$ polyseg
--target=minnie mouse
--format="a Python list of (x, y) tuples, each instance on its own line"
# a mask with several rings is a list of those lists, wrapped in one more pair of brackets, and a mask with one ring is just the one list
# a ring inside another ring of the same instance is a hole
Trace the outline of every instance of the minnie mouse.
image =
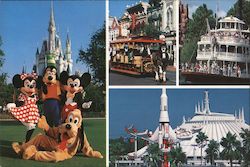
[(38, 108), (36, 104), (38, 100), (37, 91), (41, 84), (39, 83), (37, 75), (35, 73), (29, 74), (24, 74), (26, 73), (22, 74), (17, 74), (13, 77), (12, 82), (15, 88), (19, 89), (21, 93), (19, 94), (18, 99), (15, 103), (8, 103), (7, 107), (13, 116), (18, 120), (25, 126), (27, 127), (26, 138), (26, 142), (29, 141), (36, 126), (40, 117)]

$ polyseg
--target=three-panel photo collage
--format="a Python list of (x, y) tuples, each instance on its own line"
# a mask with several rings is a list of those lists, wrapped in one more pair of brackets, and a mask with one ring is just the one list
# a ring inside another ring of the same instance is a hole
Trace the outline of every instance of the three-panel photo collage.
[(250, 161), (250, 0), (131, 0), (61, 1), (54, 1), (0, 1), (0, 167), (40, 167), (44, 166), (53, 167), (61, 166), (74, 167), (214, 167), (250, 167)]

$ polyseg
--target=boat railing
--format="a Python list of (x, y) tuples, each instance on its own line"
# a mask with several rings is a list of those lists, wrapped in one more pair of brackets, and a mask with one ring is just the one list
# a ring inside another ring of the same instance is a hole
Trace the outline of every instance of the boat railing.
[(215, 56), (219, 56), (223, 57), (221, 56), (226, 57), (232, 57), (243, 58), (247, 58), (248, 57), (247, 54), (234, 53), (226, 52), (217, 52), (216, 51)]
[[(224, 43), (226, 42), (229, 43), (240, 43), (244, 45), (245, 43), (245, 45), (249, 45), (250, 44), (249, 39), (245, 38), (238, 37), (232, 36), (218, 36), (217, 39), (220, 44), (220, 42)], [(212, 40), (213, 39), (209, 36), (201, 36), (201, 40), (200, 43), (205, 42), (211, 42)]]
[[(223, 59), (223, 57), (226, 58), (235, 58), (233, 59), (237, 58), (236, 59), (238, 58), (239, 60), (242, 59), (245, 61), (246, 59), (250, 59), (247, 53), (245, 54), (236, 53), (224, 52), (217, 52), (213, 54), (214, 59), (220, 58), (218, 59)], [(210, 50), (204, 51), (199, 51), (198, 49), (197, 53), (197, 57), (198, 59), (201, 58), (211, 58), (211, 56), (212, 54)]]
[(202, 73), (215, 74), (225, 76), (235, 77), (242, 78), (250, 78), (250, 74), (247, 74), (246, 68), (240, 69), (240, 67), (239, 66), (235, 66), (235, 64), (232, 66), (227, 65), (225, 66), (221, 66), (216, 63), (217, 64), (210, 64), (210, 69), (208, 68), (206, 63), (203, 63), (199, 62), (199, 65), (197, 62), (196, 64), (192, 63), (181, 63), (180, 68), (181, 72), (198, 72)]
[(211, 37), (210, 36), (206, 36), (204, 35), (202, 36), (201, 37), (201, 41), (211, 41)]
[(242, 38), (231, 36), (226, 36), (218, 38), (218, 42), (222, 41), (224, 44), (225, 42), (232, 43), (239, 43), (243, 44), (248, 45), (250, 44), (249, 41), (249, 39)]

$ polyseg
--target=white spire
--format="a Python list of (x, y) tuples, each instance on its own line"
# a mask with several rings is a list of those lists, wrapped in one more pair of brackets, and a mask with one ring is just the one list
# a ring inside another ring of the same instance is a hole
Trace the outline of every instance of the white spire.
[(162, 90), (161, 99), (160, 115), (160, 117), (159, 122), (162, 123), (169, 123), (168, 108), (168, 104), (167, 99), (168, 101), (166, 93), (166, 89), (163, 88)]
[(201, 104), (201, 109), (203, 113), (204, 110), (204, 103), (202, 99)]
[(242, 122), (245, 123), (244, 114), (244, 109), (243, 106), (241, 111), (242, 115)]
[(242, 120), (241, 109), (239, 109), (239, 115), (238, 113), (239, 117), (240, 122)]
[(205, 91), (205, 97), (204, 101), (205, 105), (205, 113), (210, 114), (210, 109), (209, 102), (208, 91)]
[(198, 112), (197, 105), (195, 105), (195, 114), (199, 113)]
[(50, 19), (50, 23), (49, 21), (50, 25), (50, 26), (54, 26), (55, 28), (55, 23), (54, 14), (53, 5), (53, 1), (51, 1), (51, 8)]
[(185, 116), (183, 116), (183, 122), (181, 123), (185, 124), (186, 122)]
[(51, 1), (51, 9), (50, 18), (48, 30), (49, 34), (49, 39), (48, 43), (49, 51), (51, 52), (55, 51), (55, 43), (56, 33), (56, 29), (54, 15), (53, 5), (53, 1)]
[(65, 52), (66, 56), (66, 59), (69, 60), (71, 59), (71, 41), (69, 37), (69, 33), (67, 33), (66, 46), (66, 52), (65, 50), (66, 54)]
[(201, 112), (200, 107), (200, 102), (198, 102), (198, 113), (200, 113)]

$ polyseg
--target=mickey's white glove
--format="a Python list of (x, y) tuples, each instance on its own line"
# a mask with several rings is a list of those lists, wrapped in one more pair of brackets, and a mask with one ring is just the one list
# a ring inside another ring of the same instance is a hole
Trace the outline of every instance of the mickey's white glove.
[(90, 102), (86, 102), (82, 104), (82, 108), (85, 109), (89, 109), (91, 107), (92, 101), (88, 101)]

